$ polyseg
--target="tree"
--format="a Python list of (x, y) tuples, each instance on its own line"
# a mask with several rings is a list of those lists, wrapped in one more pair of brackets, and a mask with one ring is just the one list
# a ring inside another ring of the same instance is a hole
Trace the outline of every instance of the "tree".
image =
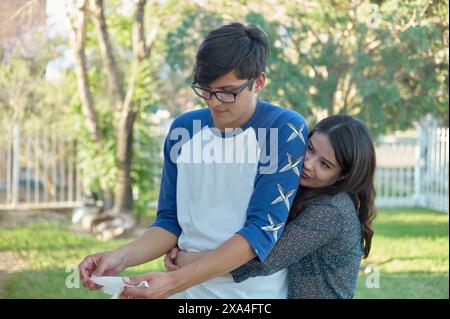
[(422, 0), (401, 3), (397, 0), (375, 1), (358, 0), (343, 2), (328, 0), (307, 1), (295, 0), (276, 0), (268, 2), (255, 1), (237, 2), (221, 1), (205, 2), (195, 19), (186, 16), (185, 22), (177, 29), (167, 53), (177, 67), (170, 70), (175, 74), (191, 76), (184, 70), (192, 70), (192, 65), (184, 66), (183, 61), (193, 61), (192, 47), (198, 34), (203, 34), (204, 26), (219, 26), (217, 16), (224, 22), (238, 21), (258, 25), (269, 35), (270, 51), (267, 86), (261, 93), (261, 97), (277, 104), (297, 110), (313, 125), (319, 118), (338, 113), (348, 114), (362, 118), (376, 135), (395, 130), (410, 128), (428, 113), (442, 120), (444, 125), (448, 125), (448, 1), (435, 2)]
[[(99, 151), (104, 139), (100, 126), (88, 78), (88, 65), (85, 52), (86, 42), (86, 29), (88, 13), (91, 13), (100, 49), (101, 57), (105, 70), (111, 102), (114, 107), (112, 111), (115, 125), (117, 174), (115, 181), (113, 212), (131, 212), (133, 202), (131, 172), (133, 136), (133, 127), (141, 105), (139, 98), (135, 94), (140, 81), (142, 62), (149, 57), (156, 34), (156, 26), (146, 34), (144, 23), (145, 0), (135, 0), (132, 28), (132, 40), (131, 49), (132, 55), (129, 72), (121, 74), (118, 68), (113, 46), (105, 17), (103, 0), (84, 0), (79, 3), (75, 16), (72, 16), (72, 45), (74, 54), (79, 93), (83, 112), (88, 130), (94, 143)], [(103, 194), (106, 200), (109, 196), (109, 190), (107, 185), (102, 185)], [(120, 76), (127, 77), (126, 81)], [(123, 83), (127, 85), (126, 90)]]

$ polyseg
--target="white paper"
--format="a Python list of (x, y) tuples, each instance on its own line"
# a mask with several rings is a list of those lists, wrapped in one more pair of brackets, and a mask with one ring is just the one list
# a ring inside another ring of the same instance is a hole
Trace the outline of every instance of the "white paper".
[(102, 290), (103, 292), (112, 296), (111, 299), (118, 299), (125, 287), (144, 287), (149, 288), (147, 281), (142, 281), (137, 285), (129, 285), (124, 282), (123, 277), (105, 276), (99, 277), (93, 276), (89, 278), (98, 285), (102, 286)]

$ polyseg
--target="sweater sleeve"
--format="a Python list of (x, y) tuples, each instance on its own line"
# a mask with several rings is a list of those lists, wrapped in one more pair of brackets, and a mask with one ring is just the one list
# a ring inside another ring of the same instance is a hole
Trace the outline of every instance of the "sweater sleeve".
[(321, 204), (323, 205), (313, 205), (302, 212), (297, 218), (286, 225), (284, 232), (267, 258), (261, 263), (256, 258), (236, 269), (231, 272), (233, 279), (237, 282), (241, 282), (251, 277), (262, 276), (267, 276), (286, 268), (323, 246), (331, 242), (340, 233), (343, 228), (341, 215), (336, 207)]

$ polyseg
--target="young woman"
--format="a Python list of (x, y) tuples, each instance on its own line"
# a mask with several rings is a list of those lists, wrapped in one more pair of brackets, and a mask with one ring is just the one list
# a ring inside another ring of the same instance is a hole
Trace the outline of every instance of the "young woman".
[[(374, 201), (375, 197), (374, 182), (374, 174), (376, 163), (374, 146), (368, 128), (360, 121), (347, 115), (335, 115), (320, 121), (309, 134), (308, 145), (300, 181), (300, 186), (290, 212), (289, 218), (282, 235), (263, 264), (255, 259), (232, 271), (231, 274), (236, 282), (241, 282), (251, 277), (269, 275), (286, 268), (288, 269), (288, 298), (353, 298), (361, 259), (367, 257), (370, 251), (373, 232), (371, 224), (375, 216)], [(183, 267), (199, 258), (204, 253), (188, 253), (175, 248), (166, 256), (165, 264), (168, 271)]]

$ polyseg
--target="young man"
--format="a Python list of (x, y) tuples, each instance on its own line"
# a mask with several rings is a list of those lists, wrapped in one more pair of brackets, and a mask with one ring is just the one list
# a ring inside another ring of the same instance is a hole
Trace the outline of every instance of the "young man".
[(85, 285), (93, 289), (99, 288), (89, 279), (90, 275), (113, 275), (128, 267), (156, 259), (177, 245), (185, 251), (209, 251), (206, 255), (190, 265), (168, 273), (151, 273), (133, 278), (132, 283), (145, 280), (150, 284), (150, 288), (125, 288), (124, 297), (163, 298), (173, 295), (177, 298), (287, 298), (286, 269), (270, 276), (253, 278), (238, 284), (234, 282), (229, 272), (256, 257), (263, 262), (281, 234), (298, 185), (299, 175), (306, 146), (307, 129), (304, 119), (295, 112), (257, 100), (257, 94), (264, 86), (268, 44), (264, 33), (256, 27), (233, 23), (210, 32), (198, 49), (192, 87), (196, 94), (205, 100), (208, 108), (185, 113), (174, 120), (166, 140), (164, 150), (164, 165), (156, 220), (140, 238), (114, 251), (88, 256), (80, 265), (81, 277)]

